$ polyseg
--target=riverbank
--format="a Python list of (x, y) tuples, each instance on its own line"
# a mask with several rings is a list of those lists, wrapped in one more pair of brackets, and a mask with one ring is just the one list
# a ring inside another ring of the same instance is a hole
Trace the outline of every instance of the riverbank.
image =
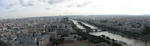
[(102, 29), (102, 31), (107, 31), (111, 33), (120, 35), (124, 37), (135, 39), (139, 40), (143, 40), (141, 38), (142, 35), (138, 34), (140, 33), (136, 33), (125, 31), (120, 31), (116, 29), (104, 26), (105, 25), (99, 25), (91, 22), (87, 22), (87, 21), (85, 22), (91, 25), (95, 26)]
[[(83, 25), (85, 25), (91, 27), (96, 27), (96, 28), (101, 30), (101, 29), (103, 30), (100, 32), (91, 32), (90, 34), (97, 36), (104, 35), (110, 38), (121, 42), (122, 44), (122, 42), (126, 44), (128, 45), (126, 46), (145, 46), (150, 45), (150, 41), (146, 41), (148, 40), (145, 41), (136, 39), (135, 38), (127, 37), (127, 35), (122, 36), (124, 35), (120, 35), (124, 33), (118, 32), (114, 32), (116, 31), (109, 30), (105, 28), (105, 32), (104, 30), (103, 32), (104, 29), (100, 28), (98, 28), (94, 25), (90, 24), (86, 22), (84, 23), (87, 23)], [(85, 22), (83, 21), (79, 21), (83, 23)], [(89, 26), (89, 25), (90, 25), (91, 26)], [(94, 28), (92, 28), (92, 29), (93, 29)], [(143, 37), (144, 37), (144, 36), (143, 35)]]
[[(123, 46), (120, 44), (116, 41), (112, 39), (110, 39), (110, 38), (103, 35), (99, 36), (90, 35), (88, 32), (82, 32), (82, 30), (77, 28), (75, 24), (72, 25), (74, 25), (73, 28), (74, 29), (77, 31), (78, 35), (81, 35), (82, 36), (84, 40), (88, 40), (89, 42), (100, 43), (105, 42), (112, 46)], [(90, 27), (88, 27), (83, 24), (79, 22), (77, 23), (81, 24), (83, 27), (87, 27), (84, 29), (90, 29)]]

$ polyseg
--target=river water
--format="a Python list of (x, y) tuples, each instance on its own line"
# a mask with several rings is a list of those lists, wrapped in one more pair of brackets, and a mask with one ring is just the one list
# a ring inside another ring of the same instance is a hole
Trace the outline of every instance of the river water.
[[(130, 38), (124, 37), (120, 35), (111, 33), (107, 31), (102, 31), (104, 32), (93, 32), (89, 33), (89, 34), (97, 36), (104, 35), (112, 39), (123, 42), (127, 44), (127, 46), (150, 46), (150, 42), (145, 42), (143, 41)], [(86, 29), (84, 27), (77, 23), (79, 22), (75, 20), (73, 20), (74, 24), (76, 24), (78, 28), (82, 29)], [(82, 22), (83, 24), (91, 28), (92, 29), (98, 29), (98, 28), (92, 25)], [(100, 29), (99, 28), (99, 30), (100, 30)]]

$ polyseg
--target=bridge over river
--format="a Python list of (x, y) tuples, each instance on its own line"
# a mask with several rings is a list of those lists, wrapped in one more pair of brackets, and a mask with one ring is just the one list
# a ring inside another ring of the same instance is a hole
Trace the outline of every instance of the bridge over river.
[(97, 29), (80, 29), (84, 32), (88, 31), (87, 30), (91, 32), (103, 32), (101, 30)]

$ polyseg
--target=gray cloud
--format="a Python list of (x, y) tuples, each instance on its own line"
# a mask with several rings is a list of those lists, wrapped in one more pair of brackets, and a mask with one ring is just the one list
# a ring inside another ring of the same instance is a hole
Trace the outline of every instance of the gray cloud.
[(19, 0), (20, 4), (23, 6), (33, 6), (37, 4), (34, 4), (35, 2), (44, 3), (52, 5), (53, 4), (59, 3), (64, 1), (66, 0), (30, 0), (26, 2), (23, 0)]
[(82, 7), (86, 6), (92, 2), (89, 1), (87, 2), (82, 3), (84, 4), (78, 4), (77, 7)]
[(53, 4), (65, 1), (66, 0), (49, 0), (48, 2), (49, 4)]
[(1, 7), (8, 9), (13, 7), (19, 4), (18, 0), (12, 0), (14, 1), (8, 0), (2, 0), (0, 1)]
[[(26, 2), (23, 0), (19, 0), (20, 4), (21, 5), (25, 7), (28, 6), (34, 6), (33, 2), (36, 2), (32, 0), (30, 0)], [(39, 0), (35, 1), (37, 2)]]
[[(65, 1), (66, 0), (0, 0), (0, 5), (4, 4), (3, 5), (2, 7), (4, 7), (8, 9), (9, 9), (18, 5), (25, 7), (39, 5), (41, 3), (41, 4), (44, 3), (48, 5), (50, 5), (58, 3)], [(35, 3), (39, 3), (39, 4), (35, 4)]]
[(81, 3), (76, 3), (78, 4), (74, 3), (76, 4), (71, 4), (66, 7), (75, 7), (79, 8), (84, 7), (91, 3), (90, 1), (88, 1)]

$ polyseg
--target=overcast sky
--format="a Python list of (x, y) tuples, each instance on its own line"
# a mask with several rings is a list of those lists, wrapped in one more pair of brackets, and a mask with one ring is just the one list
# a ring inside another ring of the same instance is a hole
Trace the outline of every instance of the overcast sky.
[(6, 18), (19, 17), (24, 17), (41, 16), (46, 16), (63, 15), (102, 15), (119, 14), (133, 15), (150, 14), (150, 0), (0, 0), (0, 17)]

